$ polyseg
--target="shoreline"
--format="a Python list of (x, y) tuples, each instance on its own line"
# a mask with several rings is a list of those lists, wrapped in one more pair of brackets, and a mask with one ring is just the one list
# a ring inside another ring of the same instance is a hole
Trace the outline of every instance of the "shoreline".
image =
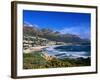
[(64, 45), (52, 45), (50, 46), (43, 46), (31, 47), (25, 50), (22, 51), (25, 53), (29, 53), (37, 51), (41, 51), (45, 48), (52, 47), (62, 46)]
[(31, 47), (25, 50), (22, 51), (25, 53), (29, 53), (37, 51), (42, 51), (44, 47), (45, 48), (50, 46), (38, 46), (36, 47)]
[[(23, 50), (24, 54), (32, 53), (37, 52), (42, 52), (46, 57), (48, 55), (50, 58), (50, 56), (53, 57), (57, 57), (57, 56), (51, 54), (48, 54), (49, 53), (45, 51), (46, 47), (48, 49), (49, 47), (51, 51), (52, 49), (53, 48), (59, 46), (65, 46), (63, 45), (52, 45), (50, 46), (43, 46), (31, 47), (25, 50)], [(67, 57), (74, 58), (80, 58), (78, 57), (86, 58), (91, 56), (86, 56), (77, 54), (75, 55), (69, 54), (64, 56), (66, 57), (69, 58)], [(61, 52), (57, 53), (60, 54), (60, 53)], [(84, 52), (82, 53), (81, 51), (82, 55)], [(59, 57), (61, 56), (58, 56), (58, 58)], [(63, 54), (62, 52), (61, 54)], [(64, 52), (64, 54), (65, 54), (65, 53)], [(73, 56), (70, 56), (71, 55)], [(62, 55), (62, 57), (63, 57), (63, 56)]]

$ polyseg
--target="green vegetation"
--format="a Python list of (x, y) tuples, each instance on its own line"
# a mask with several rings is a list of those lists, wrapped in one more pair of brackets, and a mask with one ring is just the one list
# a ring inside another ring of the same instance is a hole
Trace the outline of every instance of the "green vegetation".
[(51, 68), (64, 67), (68, 67), (83, 66), (90, 66), (90, 58), (85, 59), (81, 58), (77, 59), (68, 59), (70, 58), (64, 59), (55, 59), (49, 60), (49, 61), (43, 58), (42, 55), (44, 55), (40, 52), (35, 52), (33, 53), (23, 54), (23, 66), (24, 64), (23, 68), (26, 69), (32, 69), (47, 68)]
[(46, 65), (46, 60), (42, 57), (41, 56), (42, 53), (40, 52), (33, 52), (35, 53), (30, 54), (32, 53), (24, 54), (23, 55), (23, 64), (24, 62), (23, 66), (24, 64), (23, 68), (26, 69), (39, 68), (44, 68), (45, 63)]

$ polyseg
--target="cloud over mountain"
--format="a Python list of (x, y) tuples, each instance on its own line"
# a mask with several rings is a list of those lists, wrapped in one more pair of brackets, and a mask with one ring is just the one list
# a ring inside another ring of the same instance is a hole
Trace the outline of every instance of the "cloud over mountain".
[(58, 32), (61, 32), (59, 33), (66, 34), (74, 34), (80, 36), (81, 38), (85, 38), (90, 39), (90, 29), (88, 27), (87, 29), (83, 27), (66, 27)]

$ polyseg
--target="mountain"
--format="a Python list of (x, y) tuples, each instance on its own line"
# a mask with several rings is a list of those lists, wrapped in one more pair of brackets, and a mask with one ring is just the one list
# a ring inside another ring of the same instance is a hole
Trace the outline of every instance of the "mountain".
[(40, 29), (34, 25), (30, 27), (31, 26), (25, 25), (24, 24), (23, 30), (24, 36), (36, 36), (48, 39), (48, 40), (60, 42), (71, 43), (79, 43), (84, 44), (85, 42), (85, 44), (89, 43), (90, 45), (90, 40), (85, 39), (81, 39), (78, 35), (70, 34), (61, 34), (60, 32), (54, 31), (50, 29), (46, 28), (42, 29)]

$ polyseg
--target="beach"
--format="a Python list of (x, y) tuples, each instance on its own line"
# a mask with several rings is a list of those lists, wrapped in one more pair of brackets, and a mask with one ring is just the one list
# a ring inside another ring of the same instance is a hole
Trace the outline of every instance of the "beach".
[(31, 47), (25, 50), (22, 51), (25, 53), (29, 53), (37, 51), (42, 51), (44, 47), (45, 48), (49, 46), (38, 46), (36, 47)]
[(54, 48), (52, 47), (63, 46), (61, 45), (53, 45), (51, 46), (41, 46), (31, 47), (25, 50), (22, 51), (25, 53), (29, 53), (37, 51), (41, 51), (45, 48), (50, 47)]

